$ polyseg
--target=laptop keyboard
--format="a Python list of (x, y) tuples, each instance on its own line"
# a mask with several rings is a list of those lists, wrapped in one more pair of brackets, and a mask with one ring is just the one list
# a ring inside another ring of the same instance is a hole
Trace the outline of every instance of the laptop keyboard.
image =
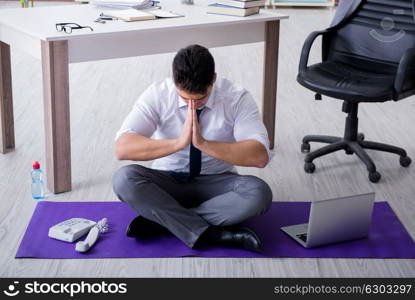
[(305, 242), (307, 241), (307, 233), (303, 233), (305, 234), (300, 234), (296, 235), (298, 238)]

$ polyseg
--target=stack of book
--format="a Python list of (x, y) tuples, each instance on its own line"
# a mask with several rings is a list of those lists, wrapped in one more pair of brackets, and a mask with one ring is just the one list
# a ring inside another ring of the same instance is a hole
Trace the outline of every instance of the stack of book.
[(265, 0), (216, 0), (216, 2), (212, 4), (208, 5), (208, 13), (215, 14), (229, 15), (238, 16), (247, 16), (259, 13), (260, 7), (263, 7), (265, 4)]

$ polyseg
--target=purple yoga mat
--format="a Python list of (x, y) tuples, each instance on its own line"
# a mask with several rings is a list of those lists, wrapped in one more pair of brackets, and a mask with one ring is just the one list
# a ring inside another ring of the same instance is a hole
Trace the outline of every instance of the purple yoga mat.
[[(310, 208), (310, 202), (274, 202), (269, 212), (262, 216), (256, 217), (245, 223), (259, 235), (263, 243), (263, 250), (261, 254), (253, 253), (244, 250), (216, 247), (211, 247), (200, 250), (193, 250), (189, 248), (174, 236), (168, 236), (141, 240), (125, 237), (125, 230), (128, 224), (137, 214), (125, 204), (120, 202), (51, 202), (43, 201), (38, 203), (15, 258), (128, 258), (196, 256), (203, 257), (291, 257), (312, 258), (316, 257), (325, 258), (415, 258), (415, 244), (386, 201), (375, 203), (371, 230), (368, 238), (311, 249), (304, 248), (281, 231), (279, 227), (307, 222)], [(72, 217), (80, 217), (97, 221), (104, 217), (108, 217), (109, 231), (101, 236), (95, 247), (86, 253), (79, 253), (74, 250), (75, 244), (52, 239), (47, 236), (49, 227)]]

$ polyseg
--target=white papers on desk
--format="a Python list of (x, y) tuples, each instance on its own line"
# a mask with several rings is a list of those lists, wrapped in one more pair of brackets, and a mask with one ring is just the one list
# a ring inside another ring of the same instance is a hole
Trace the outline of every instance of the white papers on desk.
[(147, 10), (126, 9), (127, 10), (106, 10), (102, 13), (106, 16), (114, 17), (128, 22), (134, 21), (149, 20), (160, 18), (169, 18), (184, 17), (184, 15), (179, 14), (169, 11), (164, 11), (159, 9)]
[(152, 8), (153, 2), (152, 0), (91, 0), (91, 4), (104, 9), (131, 9), (131, 8), (143, 10), (144, 9)]
[(128, 9), (124, 10), (113, 10), (103, 11), (106, 16), (114, 17), (128, 22), (134, 21), (151, 20), (156, 18), (153, 14), (145, 12), (140, 10), (132, 9)]
[(157, 10), (152, 10), (146, 11), (151, 14), (152, 14), (158, 18), (169, 18), (184, 17), (184, 15), (176, 13), (171, 11), (167, 11), (159, 9), (155, 9)]

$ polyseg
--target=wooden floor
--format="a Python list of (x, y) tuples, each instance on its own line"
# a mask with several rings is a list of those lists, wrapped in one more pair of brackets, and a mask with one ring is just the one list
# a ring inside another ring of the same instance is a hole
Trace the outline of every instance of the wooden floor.
[[(15, 107), (16, 150), (0, 157), (0, 277), (68, 277), (75, 276), (142, 277), (398, 277), (415, 276), (415, 260), (399, 259), (240, 259), (218, 258), (124, 259), (56, 260), (34, 259), (14, 259), (15, 254), (37, 202), (31, 199), (29, 174), (33, 160), (44, 161), (44, 145), (41, 76), (41, 63), (20, 51), (12, 49), (13, 88)], [(316, 161), (317, 171), (312, 176), (303, 172), (303, 154), (299, 152), (302, 136), (312, 133), (342, 135), (345, 116), (341, 111), (341, 102), (326, 98), (320, 102), (313, 101), (313, 94), (297, 84), (295, 79), (300, 50), (305, 37), (310, 31), (323, 28), (331, 21), (334, 9), (277, 9), (290, 15), (290, 19), (282, 22), (281, 31), (276, 148), (276, 157), (266, 169), (240, 168), (240, 173), (258, 175), (270, 184), (275, 196), (274, 201), (310, 201), (338, 196), (375, 191), (377, 201), (388, 201), (414, 239), (415, 237), (415, 165), (407, 169), (400, 167), (396, 155), (370, 152), (383, 176), (380, 183), (375, 185), (368, 181), (365, 167), (353, 156), (346, 156), (343, 151)], [(170, 65), (174, 54), (167, 54), (70, 65), (71, 120), (73, 177), (73, 192), (50, 196), (51, 201), (118, 201), (111, 189), (111, 176), (122, 164), (115, 159), (113, 153), (113, 141), (115, 133), (137, 97), (148, 85), (171, 74)], [(398, 103), (361, 105), (360, 125), (367, 138), (402, 146), (415, 158), (415, 99), (411, 98)], [(212, 49), (219, 76), (224, 76), (245, 87), (259, 100), (261, 95), (263, 52), (263, 43)], [(0, 9), (18, 6), (18, 2), (0, 2)], [(319, 47), (313, 50), (312, 61), (319, 59)]]

